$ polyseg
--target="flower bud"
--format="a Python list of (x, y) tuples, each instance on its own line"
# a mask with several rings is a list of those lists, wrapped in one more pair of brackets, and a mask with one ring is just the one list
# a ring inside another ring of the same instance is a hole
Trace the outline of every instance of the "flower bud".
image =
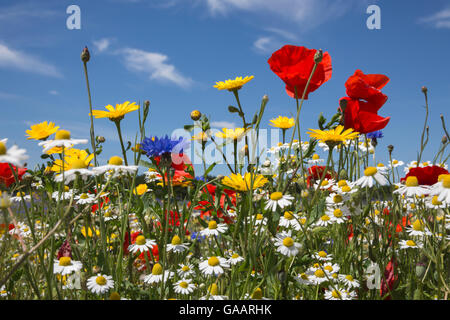
[(90, 59), (90, 54), (88, 49), (86, 45), (81, 54), (81, 58), (82, 62), (87, 63)]
[(320, 63), (322, 61), (323, 57), (323, 53), (322, 49), (320, 49), (317, 51), (316, 52), (314, 56), (314, 59), (315, 63)]
[(339, 174), (339, 179), (342, 180), (347, 180), (348, 177), (347, 172), (345, 169), (342, 169)]
[(267, 94), (265, 94), (262, 99), (263, 101), (263, 103), (267, 103), (269, 100), (269, 98)]
[(422, 278), (425, 273), (426, 269), (426, 268), (424, 263), (417, 263), (415, 269), (416, 276), (419, 278)]
[(101, 136), (97, 136), (96, 139), (98, 143), (104, 143), (106, 141), (105, 137)]
[(191, 119), (194, 121), (195, 121), (199, 120), (202, 115), (200, 111), (198, 110), (193, 110), (190, 115)]
[(388, 145), (387, 149), (388, 147), (388, 152), (391, 153), (392, 153), (392, 152), (394, 148), (394, 146), (392, 145)]
[(442, 140), (442, 144), (446, 144), (448, 141), (448, 139), (446, 135), (443, 136), (441, 142)]
[(426, 86), (422, 86), (421, 91), (425, 94), (426, 94), (428, 90)]

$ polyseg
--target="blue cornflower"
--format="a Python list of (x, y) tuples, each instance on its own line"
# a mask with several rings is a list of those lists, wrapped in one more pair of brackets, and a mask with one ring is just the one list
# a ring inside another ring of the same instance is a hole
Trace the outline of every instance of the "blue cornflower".
[(150, 158), (157, 157), (155, 156), (160, 156), (166, 153), (176, 153), (180, 154), (183, 153), (183, 149), (189, 148), (188, 143), (183, 137), (178, 138), (178, 139), (174, 137), (170, 139), (167, 134), (166, 136), (161, 138), (155, 137), (149, 138), (145, 137), (141, 144), (141, 148), (146, 154)]
[(372, 132), (371, 132), (367, 134), (367, 138), (374, 139), (383, 138), (383, 132), (380, 130)]

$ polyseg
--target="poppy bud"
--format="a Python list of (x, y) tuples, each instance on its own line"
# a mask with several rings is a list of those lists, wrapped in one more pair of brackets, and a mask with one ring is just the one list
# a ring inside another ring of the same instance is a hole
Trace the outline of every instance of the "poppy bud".
[(102, 143), (104, 143), (106, 141), (105, 137), (101, 136), (97, 136), (96, 138), (97, 142)]
[(317, 64), (321, 62), (323, 58), (323, 53), (322, 49), (317, 50), (314, 56), (314, 60), (316, 64), (317, 62)]
[(90, 59), (90, 54), (87, 47), (86, 45), (81, 54), (81, 58), (82, 62), (87, 63)]
[(427, 88), (426, 86), (423, 86), (421, 90), (424, 94), (426, 94), (428, 89)]
[(442, 144), (446, 144), (448, 141), (448, 139), (446, 135), (443, 136), (441, 142), (442, 140)]
[(200, 111), (196, 110), (193, 110), (190, 115), (192, 120), (195, 121), (199, 120), (201, 116), (202, 115)]
[(394, 148), (394, 146), (392, 145), (388, 145), (387, 149), (388, 147), (388, 152), (391, 153), (392, 153), (392, 152)]
[(264, 103), (267, 103), (269, 100), (269, 98), (267, 94), (265, 95), (264, 95), (262, 99)]

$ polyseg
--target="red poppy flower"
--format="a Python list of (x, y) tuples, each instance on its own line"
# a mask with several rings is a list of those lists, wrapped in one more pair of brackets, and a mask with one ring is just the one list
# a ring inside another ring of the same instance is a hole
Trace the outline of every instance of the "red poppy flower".
[[(104, 197), (102, 202), (100, 204), (100, 208), (104, 208), (102, 207), (109, 202), (109, 198), (108, 197)], [(94, 213), (98, 210), (98, 204), (95, 204), (91, 206), (91, 212)]]
[[(176, 226), (176, 227), (180, 226), (180, 216), (178, 212), (174, 211), (170, 211), (170, 216), (168, 219), (167, 215), (167, 211), (164, 218), (167, 219), (169, 227), (168, 228), (168, 232), (171, 232), (172, 230), (171, 226), (172, 227)], [(160, 221), (156, 222), (156, 226), (160, 228), (162, 231), (163, 225)], [(191, 233), (186, 229), (185, 230), (185, 234), (188, 235)], [(187, 219), (185, 219), (184, 224), (184, 228), (186, 228)]]
[(424, 167), (418, 167), (409, 169), (409, 171), (404, 178), (401, 178), (401, 182), (404, 182), (410, 176), (414, 176), (418, 179), (418, 183), (421, 185), (432, 185), (438, 182), (438, 179), (439, 175), (444, 174), (449, 174), (449, 173), (446, 169), (439, 166), (428, 166)]
[(17, 168), (16, 166), (12, 165), (11, 166), (13, 170), (12, 171), (8, 163), (0, 163), (0, 183), (3, 182), (8, 188), (13, 182), (14, 184), (15, 180), (13, 171), (16, 173), (18, 177), (19, 181), (20, 181), (27, 170), (27, 168)]
[[(224, 214), (223, 212), (229, 209), (226, 203), (226, 196), (229, 195), (232, 205), (235, 206), (236, 204), (236, 192), (232, 190), (224, 189), (220, 196), (219, 205), (220, 209), (217, 212), (217, 216), (219, 219), (223, 219), (224, 223), (231, 224), (233, 221), (229, 216)], [(201, 211), (200, 217), (203, 218), (206, 216), (211, 216), (211, 212), (215, 211), (214, 205), (210, 201), (209, 195), (207, 198), (209, 200), (202, 200), (197, 203), (200, 204), (193, 209)], [(212, 198), (214, 204), (215, 202), (215, 196), (217, 187), (213, 185), (209, 184), (202, 190), (203, 194), (209, 193)]]
[[(307, 184), (308, 188), (312, 186), (316, 180), (320, 180), (322, 176), (325, 169), (325, 166), (313, 166), (308, 169)], [(332, 171), (328, 170), (324, 178), (330, 180), (336, 178), (336, 174)]]
[[(317, 51), (318, 50), (308, 48), (301, 46), (285, 45), (280, 49), (273, 53), (268, 62), (272, 71), (282, 79), (286, 85), (286, 91), (290, 97), (295, 98), (295, 90), (297, 90), (297, 96), (301, 99), (315, 62), (314, 57)], [(305, 94), (305, 99), (308, 99), (308, 94), (314, 91), (331, 78), (332, 70), (331, 58), (327, 51), (323, 55), (322, 61), (318, 64), (315, 72), (309, 84), (307, 92)]]
[(383, 118), (377, 114), (378, 110), (382, 107), (387, 100), (387, 96), (380, 91), (390, 80), (387, 76), (379, 74), (365, 74), (360, 70), (356, 70), (354, 74), (345, 82), (346, 90), (348, 97), (340, 98), (340, 107), (345, 102), (345, 110), (340, 109), (344, 114), (344, 122), (345, 128), (352, 128), (356, 131), (362, 133), (367, 133), (383, 129), (389, 121), (390, 117)]
[(393, 291), (397, 283), (398, 278), (397, 263), (393, 257), (389, 262), (385, 269), (384, 274), (384, 278), (383, 276), (381, 280), (380, 295), (382, 297), (386, 295), (388, 295), (383, 299), (386, 300), (391, 300), (391, 296), (390, 296), (389, 292)]
[[(171, 155), (172, 161), (171, 167), (178, 171), (183, 171), (187, 170), (188, 166), (192, 168), (192, 164), (190, 158), (185, 154), (176, 154), (172, 153)], [(160, 155), (153, 158), (158, 166), (159, 166), (159, 164), (161, 159)]]

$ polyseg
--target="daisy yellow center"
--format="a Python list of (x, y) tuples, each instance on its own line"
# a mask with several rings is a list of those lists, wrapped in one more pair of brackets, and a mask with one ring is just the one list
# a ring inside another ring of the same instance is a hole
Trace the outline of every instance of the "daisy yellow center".
[(240, 256), (239, 255), (235, 253), (235, 255), (234, 253), (231, 257), (232, 259), (236, 259)]
[(283, 245), (287, 247), (290, 247), (294, 245), (294, 242), (292, 238), (291, 237), (287, 237), (283, 239)]
[(84, 193), (80, 195), (80, 199), (87, 199), (88, 197), (89, 196), (85, 193)]
[(299, 276), (304, 280), (308, 280), (308, 276), (304, 273), (303, 273)]
[(416, 220), (413, 224), (413, 230), (418, 231), (424, 231), (424, 226), (422, 222), (420, 221), (422, 220)]
[(292, 213), (293, 212), (287, 211), (284, 213), (284, 218), (288, 220), (292, 220), (294, 217)]
[(180, 269), (185, 272), (186, 272), (190, 270), (189, 266), (184, 266)]
[(392, 163), (394, 164), (398, 164), (398, 160), (393, 160)]
[(172, 239), (171, 244), (173, 245), (177, 245), (181, 244), (181, 240), (179, 236), (175, 235)]
[(262, 298), (262, 290), (259, 288), (258, 288), (253, 292), (252, 296), (252, 299), (257, 300), (261, 300)]
[(445, 188), (450, 188), (450, 175), (444, 175), (444, 177), (442, 179), (442, 186)]
[(256, 220), (262, 220), (263, 219), (263, 215), (261, 214), (257, 214), (256, 216)]
[(406, 182), (407, 183), (405, 183), (407, 187), (415, 187), (419, 185), (417, 177), (413, 176), (409, 176), (408, 178), (407, 176)]
[(105, 277), (101, 276), (98, 276), (95, 281), (96, 281), (97, 284), (101, 286), (102, 286), (106, 285), (107, 281)]
[(104, 217), (111, 217), (111, 212), (107, 211), (104, 213)]
[(188, 288), (188, 283), (184, 281), (183, 281), (181, 282), (180, 282), (179, 286), (185, 289)]
[(55, 140), (69, 140), (71, 137), (71, 135), (69, 131), (65, 130), (58, 130), (55, 135)]
[(377, 167), (381, 167), (380, 168), (384, 167), (384, 164), (382, 163), (378, 163)]
[(346, 277), (345, 278), (349, 281), (353, 281), (354, 280), (352, 276), (350, 275), (346, 275)]
[(111, 300), (120, 300), (120, 296), (118, 292), (112, 292), (109, 298)]
[(335, 299), (339, 299), (341, 297), (339, 292), (337, 290), (333, 290), (332, 293), (332, 297), (337, 298)]
[(214, 282), (213, 285), (212, 283), (208, 289), (208, 291), (209, 291), (211, 295), (217, 295), (218, 293), (218, 288), (216, 284)]
[(327, 186), (329, 183), (330, 182), (326, 179), (322, 181), (321, 186)]
[(71, 258), (69, 257), (61, 257), (59, 260), (59, 265), (62, 266), (67, 266), (71, 265)]
[(376, 167), (369, 167), (364, 170), (364, 175), (367, 176), (371, 176), (375, 175), (378, 171)]
[(342, 217), (343, 213), (342, 214), (342, 210), (338, 209), (335, 209), (333, 213), (335, 217), (339, 218)]
[(438, 201), (438, 196), (436, 195), (437, 196), (433, 196), (432, 200), (432, 204), (437, 206), (442, 205), (442, 202), (440, 201)]
[(345, 186), (344, 186), (341, 188), (342, 192), (350, 192), (351, 191), (351, 187), (347, 185)]
[(303, 226), (306, 222), (308, 220), (305, 218), (301, 218), (300, 221)]
[(121, 158), (117, 156), (114, 156), (110, 158), (108, 162), (111, 165), (115, 165), (120, 166), (124, 163), (123, 162), (122, 158)]
[(208, 265), (210, 266), (214, 266), (212, 267), (219, 265), (220, 262), (218, 258), (214, 256), (212, 258), (211, 256), (208, 260)]
[(346, 180), (340, 180), (338, 183), (338, 187), (343, 187), (348, 185)]
[(321, 218), (322, 221), (329, 221), (330, 219), (331, 218), (327, 215), (323, 215)]
[(270, 195), (270, 199), (274, 201), (278, 201), (278, 200), (282, 199), (283, 195), (281, 192), (275, 192)]
[(76, 159), (75, 161), (74, 159), (72, 163), (71, 161), (71, 168), (74, 169), (83, 169), (87, 168), (87, 166), (84, 160), (80, 159)]
[(5, 144), (2, 142), (0, 142), (0, 155), (5, 155), (7, 150)]
[(136, 239), (136, 244), (139, 245), (144, 245), (146, 243), (146, 239), (145, 238), (143, 235), (139, 235)]
[(406, 240), (406, 245), (411, 246), (416, 246), (416, 243), (412, 240), (408, 240), (407, 242)]
[(342, 196), (340, 195), (335, 195), (333, 198), (333, 202), (336, 203), (342, 202), (343, 200)]
[(319, 269), (315, 271), (314, 274), (316, 277), (321, 278), (325, 277), (325, 275), (324, 271), (323, 271), (320, 269)]
[(217, 222), (213, 220), (208, 223), (208, 228), (211, 229), (217, 229)]
[(328, 265), (324, 267), (324, 269), (330, 272), (333, 271), (333, 267), (329, 265)]
[(158, 263), (157, 263), (153, 266), (152, 271), (152, 275), (161, 275), (163, 271), (162, 266)]
[(327, 253), (325, 251), (321, 251), (318, 253), (319, 257), (323, 258), (327, 257)]
[(314, 154), (312, 158), (313, 160), (317, 160), (320, 159), (320, 156), (316, 154)]

